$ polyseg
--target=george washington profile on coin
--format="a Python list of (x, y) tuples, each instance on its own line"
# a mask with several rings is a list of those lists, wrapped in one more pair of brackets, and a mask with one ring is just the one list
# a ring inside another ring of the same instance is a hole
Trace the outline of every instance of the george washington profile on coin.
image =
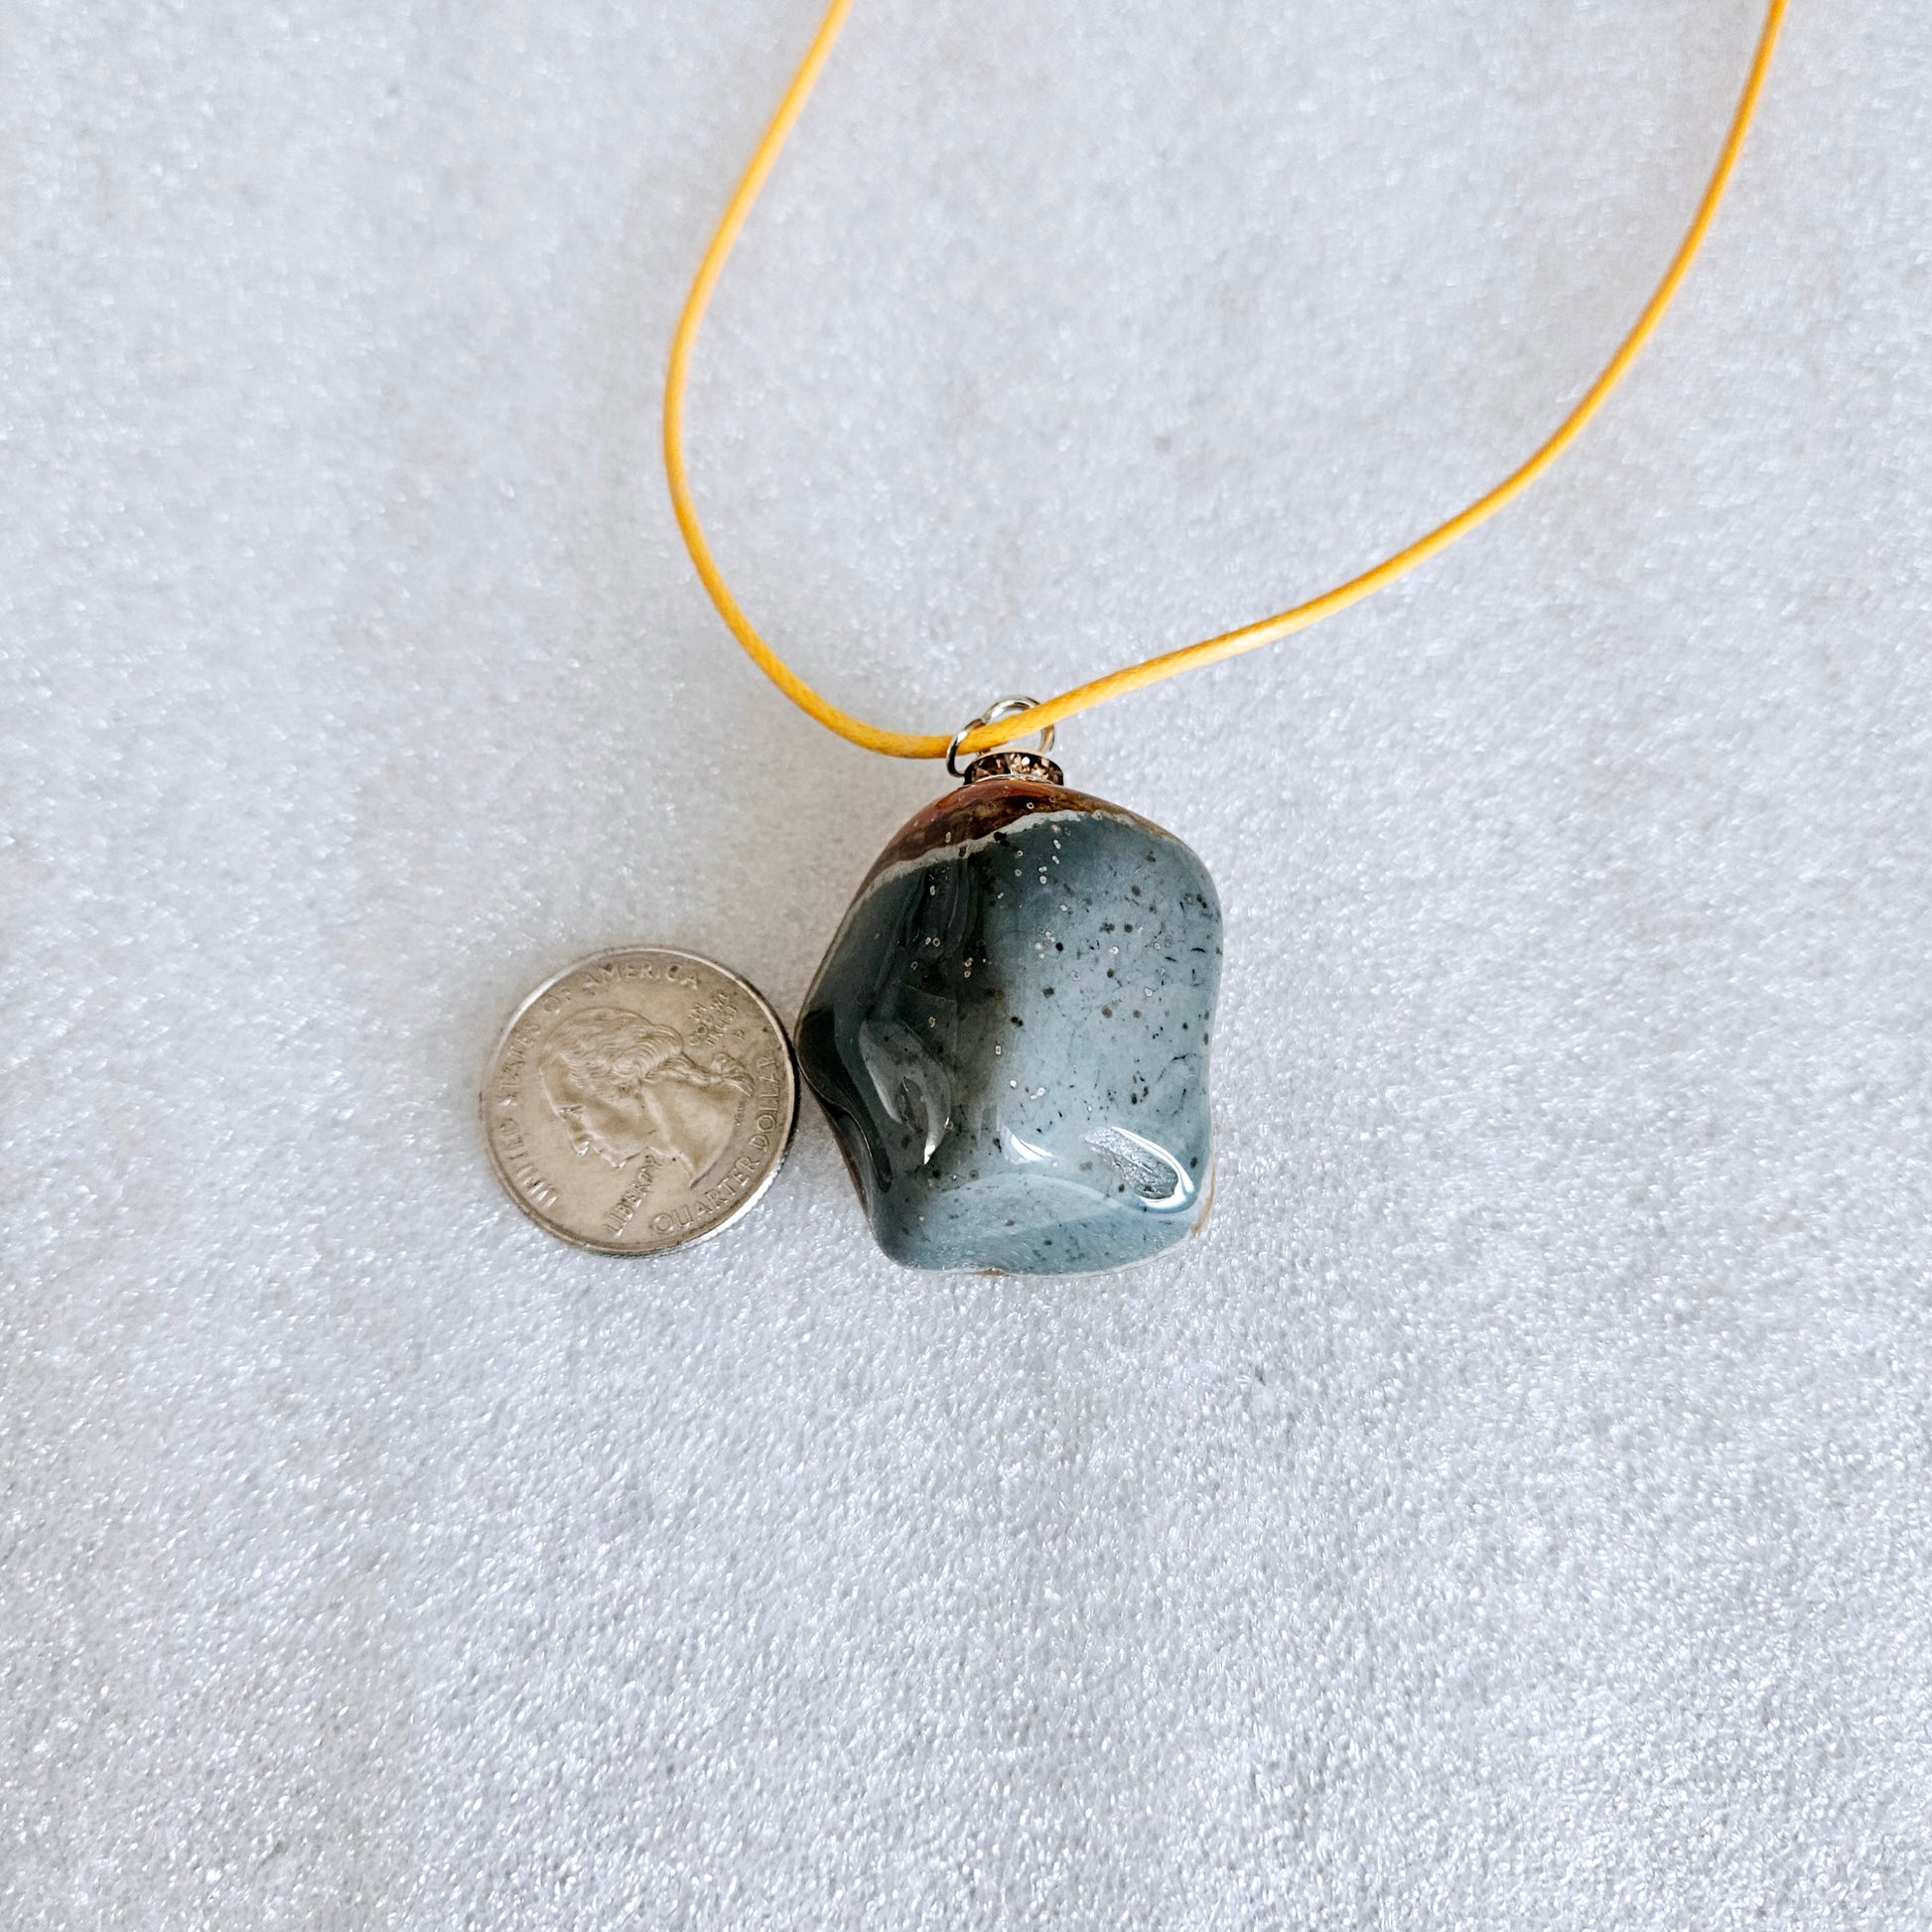
[(694, 1060), (678, 1031), (621, 1007), (601, 1006), (579, 1012), (557, 1026), (542, 1043), (539, 1068), (544, 1097), (570, 1134), (579, 1158), (594, 1152), (613, 1168), (621, 1170), (640, 1157), (681, 1169), (688, 1184), (697, 1185), (731, 1146), (742, 1109), (754, 1086), (745, 1068), (726, 1056), (707, 1066)]
[(511, 1199), (542, 1228), (576, 1246), (611, 1254), (659, 1253), (709, 1238), (746, 1216), (762, 1196), (784, 1159), (796, 1117), (796, 1070), (782, 1024), (755, 988), (717, 963), (674, 948), (616, 948), (579, 961), (535, 989), (513, 1013), (497, 1039), (480, 1099), (489, 1161)]

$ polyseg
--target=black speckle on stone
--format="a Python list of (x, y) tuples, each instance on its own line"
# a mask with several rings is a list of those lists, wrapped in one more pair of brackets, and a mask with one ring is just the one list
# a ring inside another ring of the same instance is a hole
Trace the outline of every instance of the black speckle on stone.
[(1056, 952), (1064, 952), (1064, 943), (1055, 941), (1055, 948)]
[(1109, 1004), (1101, 1009), (1102, 1018), (1109, 1018), (1113, 1017), (1113, 1008)]
[(1131, 922), (1124, 925), (1124, 931), (1130, 933), (1135, 929)]
[(1110, 933), (1116, 929), (1113, 922), (1103, 922), (1099, 929), (1104, 933)]
[(1017, 1027), (1024, 1027), (1024, 1021), (1019, 1015), (1009, 1015), (1009, 1023)]
[(1055, 989), (1049, 986), (1042, 989), (1044, 997), (1053, 997)]
[(1142, 1012), (1138, 1009), (1134, 1009), (1132, 1018), (1138, 1019), (1142, 1018)]
[(1138, 897), (1142, 896), (1142, 889), (1139, 884), (1133, 884), (1130, 889), (1132, 895)]

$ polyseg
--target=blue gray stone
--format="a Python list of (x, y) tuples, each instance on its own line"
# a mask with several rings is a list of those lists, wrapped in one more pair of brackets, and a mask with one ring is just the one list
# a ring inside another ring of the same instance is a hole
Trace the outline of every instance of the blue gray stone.
[(1052, 1274), (1098, 1271), (1148, 1259), (1184, 1238), (1206, 1214), (1212, 1170), (1207, 1060), (1219, 977), (1221, 922), (1214, 888), (1200, 860), (1174, 836), (1131, 813), (1058, 784), (998, 776), (970, 783), (917, 814), (883, 853), (839, 928), (807, 998), (796, 1032), (800, 1065), (836, 1129), (881, 1245), (909, 1267)]

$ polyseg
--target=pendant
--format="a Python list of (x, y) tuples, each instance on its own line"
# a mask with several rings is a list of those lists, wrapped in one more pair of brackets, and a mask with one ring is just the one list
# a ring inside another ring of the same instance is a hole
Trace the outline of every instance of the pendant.
[[(1127, 810), (1066, 787), (1047, 733), (1038, 754), (1001, 750), (973, 759), (959, 788), (916, 813), (879, 856), (840, 925), (806, 998), (795, 1035), (801, 1069), (830, 1116), (879, 1243), (894, 1260), (915, 1268), (1057, 1275), (1099, 1271), (1147, 1260), (1179, 1242), (1203, 1220), (1211, 1197), (1212, 1158), (1207, 1061), (1220, 970), (1222, 919), (1205, 865), (1176, 837)], [(1029, 707), (1013, 698), (975, 724)]]

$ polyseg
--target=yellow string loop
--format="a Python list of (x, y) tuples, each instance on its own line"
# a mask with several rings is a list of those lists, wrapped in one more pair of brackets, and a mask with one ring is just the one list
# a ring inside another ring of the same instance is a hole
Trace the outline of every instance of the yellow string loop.
[[(1582, 434), (1654, 335), (1706, 239), (1738, 161), (1767, 78), (1789, 0), (1770, 0), (1738, 105), (1696, 213), (1663, 278), (1612, 357), (1547, 441), (1517, 470), (1452, 517), (1372, 568), (1313, 599), (1239, 628), (1134, 663), (968, 734), (960, 748), (965, 756), (980, 753), (1033, 733), (1133, 690), (1292, 634), (1367, 597), (1425, 562), (1494, 515), (1542, 476)], [(840, 709), (799, 677), (758, 631), (728, 586), (716, 562), (692, 502), (683, 446), (683, 413), (693, 345), (731, 250), (832, 50), (854, 0), (831, 0), (812, 42), (782, 96), (706, 249), (673, 337), (664, 395), (662, 446), (674, 511), (697, 571), (724, 621), (753, 659), (793, 702), (827, 728), (867, 749), (903, 759), (945, 758), (953, 735), (903, 733), (877, 727)]]

